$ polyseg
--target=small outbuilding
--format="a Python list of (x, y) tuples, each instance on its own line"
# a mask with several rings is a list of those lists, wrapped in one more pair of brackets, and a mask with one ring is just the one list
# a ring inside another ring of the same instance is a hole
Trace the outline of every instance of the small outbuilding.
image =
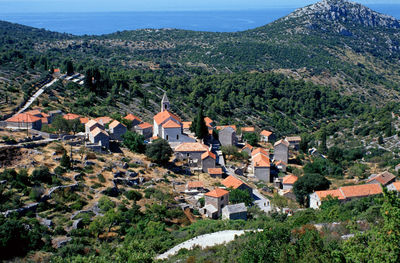
[(228, 205), (222, 209), (222, 219), (227, 220), (247, 220), (247, 208), (244, 203), (240, 203), (238, 204)]

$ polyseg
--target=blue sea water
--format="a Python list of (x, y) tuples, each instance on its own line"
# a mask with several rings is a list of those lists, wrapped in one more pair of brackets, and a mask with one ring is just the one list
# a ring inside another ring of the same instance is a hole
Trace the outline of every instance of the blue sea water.
[[(116, 32), (116, 31), (131, 30), (147, 28), (174, 28), (201, 31), (222, 32), (233, 32), (256, 28), (256, 27), (265, 25), (291, 13), (296, 8), (272, 8), (265, 10), (225, 11), (170, 11), (164, 12), (160, 11), (154, 12), (145, 11), (141, 12), (95, 12), (85, 13), (81, 12), (73, 13), (0, 13), (0, 20), (12, 22), (39, 28), (44, 28), (52, 31), (69, 33), (77, 35), (98, 35)], [(377, 4), (368, 6), (381, 13), (388, 14), (400, 19), (400, 4), (390, 5)]]

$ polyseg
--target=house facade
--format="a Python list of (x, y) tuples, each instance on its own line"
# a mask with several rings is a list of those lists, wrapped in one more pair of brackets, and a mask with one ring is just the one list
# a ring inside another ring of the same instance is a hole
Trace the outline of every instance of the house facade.
[(223, 208), (222, 211), (222, 219), (225, 220), (247, 220), (247, 208), (244, 203), (240, 203), (238, 204), (228, 205)]
[(216, 164), (216, 155), (213, 153), (209, 151), (207, 151), (201, 155), (202, 165), (202, 171), (205, 173), (207, 173), (210, 168), (215, 168)]
[(6, 120), (7, 128), (12, 129), (30, 129), (41, 130), (42, 125), (42, 121), (41, 118), (27, 113), (22, 113), (15, 115), (10, 118)]
[(225, 190), (220, 188), (217, 188), (209, 192), (204, 195), (205, 201), (205, 208), (208, 207), (210, 211), (214, 211), (214, 209), (211, 209), (210, 210), (210, 206), (215, 208), (218, 211), (215, 213), (209, 213), (206, 211), (203, 212), (209, 217), (214, 219), (218, 218), (221, 214), (224, 207), (228, 205), (229, 201), (229, 192)]
[(227, 188), (236, 189), (247, 191), (252, 195), (253, 189), (241, 180), (231, 175), (228, 176), (228, 177), (224, 179), (221, 183), (223, 185)]
[(294, 184), (298, 179), (298, 177), (294, 175), (290, 174), (290, 175), (285, 176), (282, 181), (282, 189), (285, 190), (290, 190), (292, 189)]
[(219, 130), (218, 136), (220, 144), (223, 146), (233, 146), (237, 144), (237, 140), (236, 131), (230, 126), (226, 126), (228, 127), (223, 127), (223, 128)]
[(122, 141), (122, 137), (127, 131), (127, 127), (123, 124), (116, 120), (114, 120), (109, 126), (109, 130), (111, 138), (115, 140)]
[(396, 178), (392, 173), (386, 171), (370, 178), (367, 180), (367, 184), (381, 184), (384, 186), (386, 186), (394, 182), (395, 182)]
[(153, 130), (153, 126), (149, 123), (145, 122), (140, 124), (139, 124), (134, 127), (135, 132), (136, 132), (144, 136), (146, 140), (152, 137)]
[(189, 160), (190, 163), (195, 164), (196, 164), (196, 166), (200, 167), (202, 160), (202, 155), (207, 152), (209, 151), (209, 149), (206, 145), (196, 142), (192, 143), (183, 143), (177, 146), (174, 150), (177, 159), (182, 160)]
[(91, 143), (99, 145), (106, 148), (109, 148), (109, 137), (108, 133), (101, 129), (97, 127), (89, 133), (89, 140)]
[(132, 128), (134, 128), (138, 125), (142, 123), (142, 120), (136, 116), (130, 113), (128, 114), (123, 118), (132, 122)]
[(289, 143), (285, 140), (278, 140), (274, 145), (274, 160), (277, 161), (282, 161), (287, 164), (288, 163), (289, 155)]
[(271, 131), (263, 130), (262, 132), (261, 130), (260, 137), (260, 141), (263, 142), (268, 142), (272, 140), (273, 139), (272, 136), (273, 133)]

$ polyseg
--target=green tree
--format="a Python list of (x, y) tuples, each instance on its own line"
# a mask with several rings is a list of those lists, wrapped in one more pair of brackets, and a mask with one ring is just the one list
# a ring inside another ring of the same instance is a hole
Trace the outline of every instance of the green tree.
[(66, 60), (65, 63), (66, 71), (68, 76), (70, 76), (74, 74), (74, 68), (73, 64), (71, 60)]
[(245, 141), (248, 141), (246, 142), (253, 146), (257, 146), (259, 139), (256, 133), (244, 133), (243, 137)]
[(143, 197), (141, 193), (137, 191), (133, 190), (128, 191), (124, 192), (124, 194), (128, 199), (133, 201), (136, 202), (138, 201)]
[(229, 202), (233, 204), (244, 203), (245, 203), (246, 206), (250, 206), (251, 205), (253, 200), (249, 191), (245, 190), (237, 189), (230, 189), (229, 198)]
[(135, 132), (128, 131), (122, 136), (123, 138), (123, 144), (130, 150), (134, 152), (140, 153), (144, 153), (146, 148), (146, 146), (144, 142), (145, 138), (141, 135)]
[(162, 139), (156, 139), (150, 144), (146, 147), (146, 151), (145, 153), (148, 158), (153, 162), (164, 165), (168, 163), (171, 156), (172, 156), (173, 152), (169, 144), (166, 140)]
[(208, 128), (206, 125), (204, 118), (203, 110), (201, 107), (200, 109), (194, 120), (191, 125), (190, 130), (195, 133), (196, 137), (200, 139), (204, 139), (204, 138), (208, 137)]
[(296, 199), (300, 204), (305, 205), (308, 200), (307, 196), (315, 191), (329, 189), (331, 182), (322, 175), (320, 174), (305, 174), (305, 175), (299, 178), (295, 183), (293, 187), (293, 191), (296, 197)]
[(60, 160), (60, 165), (65, 168), (68, 169), (72, 168), (71, 167), (71, 161), (69, 156), (68, 156), (66, 151), (65, 150)]

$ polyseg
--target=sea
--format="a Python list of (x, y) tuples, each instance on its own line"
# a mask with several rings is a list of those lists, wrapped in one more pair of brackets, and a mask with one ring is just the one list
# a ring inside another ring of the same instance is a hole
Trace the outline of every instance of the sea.
[[(171, 28), (200, 31), (219, 32), (236, 32), (255, 28), (272, 22), (293, 12), (296, 8), (277, 8), (279, 7), (262, 10), (225, 11), (156, 11), (108, 12), (72, 12), (64, 13), (60, 12), (44, 13), (0, 13), (0, 20), (16, 23), (63, 33), (68, 33), (76, 35), (99, 35), (117, 32), (117, 31), (143, 29), (148, 28), (156, 29), (165, 28)], [(394, 17), (400, 20), (400, 3), (398, 4), (372, 4), (367, 6), (374, 10)]]

